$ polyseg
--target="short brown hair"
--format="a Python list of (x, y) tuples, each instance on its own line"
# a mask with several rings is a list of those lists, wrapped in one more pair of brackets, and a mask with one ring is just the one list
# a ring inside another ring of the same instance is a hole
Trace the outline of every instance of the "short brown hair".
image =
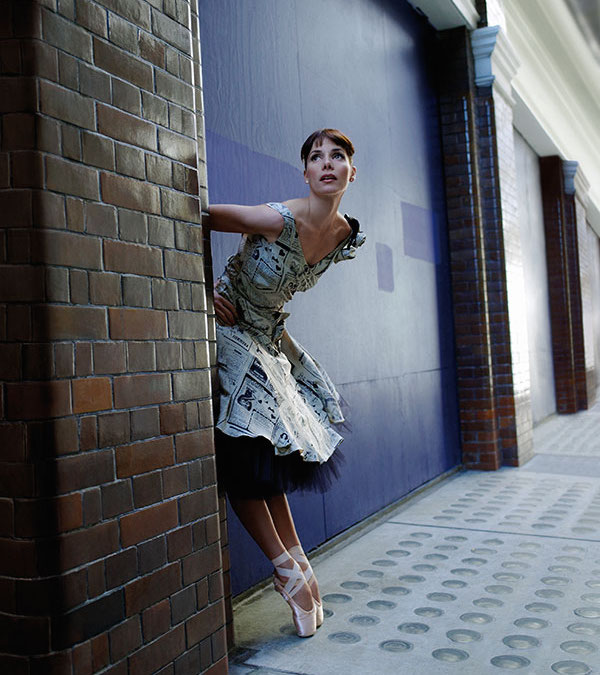
[(328, 138), (335, 143), (339, 144), (346, 153), (351, 163), (355, 150), (352, 141), (345, 135), (337, 129), (329, 128), (323, 128), (312, 133), (304, 142), (301, 149), (301, 160), (306, 168), (308, 156), (314, 144), (324, 138)]

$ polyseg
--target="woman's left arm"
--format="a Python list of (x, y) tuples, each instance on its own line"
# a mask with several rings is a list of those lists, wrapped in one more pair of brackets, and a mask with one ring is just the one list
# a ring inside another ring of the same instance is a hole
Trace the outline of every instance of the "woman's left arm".
[(254, 206), (248, 206), (228, 204), (217, 204), (209, 207), (208, 215), (203, 217), (202, 225), (212, 230), (227, 232), (249, 234), (259, 234), (271, 241), (275, 240), (281, 233), (283, 226), (283, 219), (280, 213), (265, 204)]

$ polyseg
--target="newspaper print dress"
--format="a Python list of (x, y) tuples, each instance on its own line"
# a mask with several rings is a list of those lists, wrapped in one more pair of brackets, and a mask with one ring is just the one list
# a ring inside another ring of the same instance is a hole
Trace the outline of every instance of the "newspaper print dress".
[(275, 242), (270, 243), (261, 235), (244, 235), (239, 252), (230, 258), (223, 274), (215, 286), (217, 291), (235, 305), (238, 313), (238, 323), (231, 327), (217, 326), (217, 346), (220, 387), (220, 407), (216, 427), (229, 436), (265, 437), (273, 444), (275, 455), (286, 455), (298, 451), (305, 461), (324, 463), (332, 454), (343, 438), (330, 425), (343, 422), (338, 393), (324, 370), (285, 330), (284, 323), (289, 314), (283, 311), (283, 305), (298, 291), (305, 291), (314, 286), (330, 264), (353, 258), (365, 239), (356, 220), (345, 216), (352, 229), (351, 234), (323, 259), (312, 266), (306, 262), (291, 211), (282, 203), (268, 203), (284, 217), (283, 230)]

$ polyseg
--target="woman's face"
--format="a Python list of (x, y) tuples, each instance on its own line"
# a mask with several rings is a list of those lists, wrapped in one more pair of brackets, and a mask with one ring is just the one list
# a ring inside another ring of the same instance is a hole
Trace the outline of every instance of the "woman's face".
[(349, 183), (354, 180), (356, 169), (350, 162), (346, 153), (339, 145), (327, 137), (324, 137), (319, 145), (314, 144), (308, 156), (304, 173), (305, 178), (309, 185), (312, 192), (319, 194), (334, 194), (345, 191)]

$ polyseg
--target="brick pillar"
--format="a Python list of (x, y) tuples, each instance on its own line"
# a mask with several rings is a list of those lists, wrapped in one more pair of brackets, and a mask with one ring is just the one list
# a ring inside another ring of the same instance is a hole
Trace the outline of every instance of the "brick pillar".
[(2, 8), (0, 79), (0, 376), (0, 671), (17, 675), (112, 673), (226, 673), (226, 663), (220, 534), (213, 453), (209, 345), (197, 168), (204, 186), (200, 75), (196, 2), (183, 0), (40, 0), (5, 2)]
[[(479, 29), (470, 35), (476, 60), (477, 105), (484, 226), (487, 244), (489, 293), (498, 422), (504, 464), (516, 466), (527, 462), (533, 455), (533, 422), (531, 410), (531, 388), (526, 306), (524, 302), (525, 288), (518, 210), (513, 122), (513, 107), (515, 103), (512, 93), (511, 82), (519, 66), (504, 32), (499, 26)], [(500, 8), (486, 3), (488, 18), (491, 10), (499, 21), (503, 21)]]
[[(522, 300), (524, 292), (521, 251), (516, 210), (514, 151), (511, 110), (504, 81), (495, 84), (490, 58), (496, 44), (499, 28), (478, 33), (473, 43), (474, 63), (470, 36), (463, 28), (439, 33), (439, 62), (441, 106), (441, 126), (445, 173), (457, 355), (458, 385), (463, 461), (470, 468), (497, 469), (503, 464), (517, 465), (528, 460), (532, 453), (532, 428), (526, 318)], [(508, 47), (503, 45), (501, 62), (503, 75), (515, 74)]]
[(488, 265), (479, 178), (480, 172), (473, 67), (468, 33), (463, 27), (439, 33), (438, 71), (439, 75), (442, 149), (444, 165), (451, 268), (461, 436), (464, 464), (470, 468), (498, 469), (503, 461), (496, 409), (496, 387), (492, 349), (492, 328), (490, 324), (490, 291), (488, 283)]
[[(549, 282), (552, 339), (557, 409), (558, 413), (573, 413), (588, 407), (588, 383), (585, 348), (579, 251), (580, 247), (577, 218), (578, 211), (573, 182), (575, 166), (565, 162), (558, 156), (540, 158), (540, 169), (546, 242), (546, 254)], [(583, 231), (585, 214), (579, 213)]]

